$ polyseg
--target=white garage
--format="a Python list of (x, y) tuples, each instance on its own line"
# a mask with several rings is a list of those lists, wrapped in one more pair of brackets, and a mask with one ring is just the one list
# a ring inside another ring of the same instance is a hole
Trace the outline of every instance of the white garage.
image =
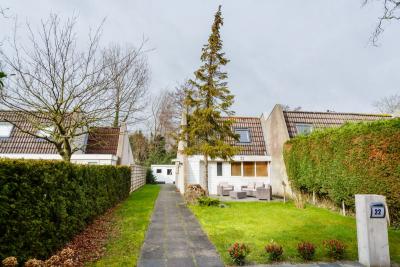
[(159, 182), (163, 182), (168, 183), (170, 184), (175, 183), (175, 165), (151, 165), (151, 167), (153, 174), (156, 178), (156, 181)]

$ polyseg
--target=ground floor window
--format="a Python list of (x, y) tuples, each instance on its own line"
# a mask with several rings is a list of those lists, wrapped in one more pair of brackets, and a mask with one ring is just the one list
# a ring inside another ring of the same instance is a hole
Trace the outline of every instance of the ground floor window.
[(167, 169), (167, 175), (172, 175), (172, 169)]
[(243, 176), (247, 176), (246, 177), (250, 176), (252, 176), (250, 177), (255, 176), (255, 162), (243, 162)]
[[(242, 171), (243, 173), (243, 177), (264, 177), (268, 176), (268, 162), (232, 162), (231, 165), (231, 176), (242, 176)], [(221, 173), (222, 171), (222, 164), (221, 166)]]
[(256, 162), (256, 176), (268, 176), (268, 162)]
[(217, 162), (217, 176), (222, 176), (222, 162)]
[(232, 162), (231, 165), (231, 176), (242, 176), (241, 166), (241, 162)]
[(156, 172), (157, 173), (161, 173), (163, 171), (161, 169), (157, 169)]

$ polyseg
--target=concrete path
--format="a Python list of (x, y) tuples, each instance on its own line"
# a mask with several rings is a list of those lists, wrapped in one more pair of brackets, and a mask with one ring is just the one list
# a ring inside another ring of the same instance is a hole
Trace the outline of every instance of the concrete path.
[(184, 205), (182, 196), (175, 191), (175, 186), (171, 185), (161, 185), (161, 190), (158, 197), (150, 224), (146, 236), (145, 241), (142, 247), (138, 267), (162, 267), (166, 266), (171, 267), (222, 267), (224, 266), (215, 248), (201, 228), (197, 220), (187, 207)]

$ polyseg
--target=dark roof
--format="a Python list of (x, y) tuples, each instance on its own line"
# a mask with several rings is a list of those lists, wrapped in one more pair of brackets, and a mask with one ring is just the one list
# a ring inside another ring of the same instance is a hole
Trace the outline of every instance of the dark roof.
[(342, 125), (347, 122), (351, 122), (372, 121), (384, 119), (389, 119), (392, 117), (390, 115), (378, 114), (371, 114), (349, 113), (323, 112), (317, 112), (295, 111), (283, 111), (283, 113), (288, 131), (290, 138), (295, 137), (297, 134), (296, 124), (312, 124), (314, 128), (318, 129), (332, 127), (338, 127)]
[(104, 127), (99, 127), (97, 128), (93, 128), (90, 132), (88, 138), (86, 150), (85, 154), (112, 154), (117, 155), (118, 144), (120, 132), (120, 128)]
[[(9, 111), (0, 111), (0, 122), (6, 121), (18, 126), (19, 127), (14, 126), (9, 138), (0, 138), (0, 154), (58, 154), (56, 147), (51, 143), (39, 138), (37, 138), (23, 131), (33, 132), (34, 128), (26, 117), (17, 112)], [(120, 132), (120, 128), (102, 127), (95, 127), (97, 128), (92, 128), (87, 141), (86, 154), (117, 154), (119, 136)], [(46, 123), (45, 118), (40, 120)]]
[[(24, 131), (33, 132), (34, 128), (30, 122), (21, 114), (17, 112), (5, 111), (0, 111), (0, 121), (6, 121), (18, 126), (19, 127), (13, 127), (11, 134), (9, 138), (0, 138), (0, 153), (9, 154), (58, 154), (56, 147), (52, 144), (42, 139), (37, 138), (24, 132)], [(45, 123), (47, 121), (44, 119), (40, 119)]]
[(232, 139), (227, 141), (231, 144), (240, 147), (241, 151), (238, 155), (267, 155), (266, 147), (260, 118), (256, 117), (226, 117), (223, 119), (229, 119), (233, 120), (232, 129), (249, 129), (250, 139), (250, 143), (240, 143)]

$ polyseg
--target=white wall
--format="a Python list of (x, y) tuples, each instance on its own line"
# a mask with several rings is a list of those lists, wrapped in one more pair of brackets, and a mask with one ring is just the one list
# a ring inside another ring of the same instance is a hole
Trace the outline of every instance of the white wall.
[[(156, 178), (157, 183), (158, 182), (162, 182), (169, 183), (171, 184), (175, 182), (176, 169), (175, 165), (151, 165), (151, 167), (153, 174)], [(172, 169), (172, 173), (169, 176), (167, 172), (169, 168), (171, 171)], [(161, 170), (161, 173), (157, 173), (157, 170)]]
[[(222, 176), (217, 176), (217, 165), (216, 161), (210, 161), (208, 171), (209, 169), (209, 194), (217, 194), (217, 187), (219, 183), (223, 182), (227, 182), (235, 187), (235, 190), (240, 190), (242, 186), (246, 185), (251, 182), (262, 182), (265, 184), (270, 184), (271, 180), (270, 169), (270, 164), (268, 170), (268, 176), (264, 177), (253, 177), (235, 176), (231, 176), (231, 169), (230, 162), (223, 162), (223, 171)], [(187, 183), (190, 184), (202, 184), (203, 180), (202, 178), (204, 174), (204, 164), (202, 160), (204, 158), (201, 156), (190, 156), (188, 160)], [(271, 158), (268, 156), (236, 156), (232, 159), (235, 161), (264, 161), (270, 162)]]
[[(222, 162), (222, 176), (217, 176), (217, 162), (209, 162), (209, 194), (217, 194), (217, 186), (222, 182), (226, 182), (229, 184), (234, 186), (234, 191), (240, 191), (242, 186), (255, 182), (258, 183), (270, 184), (270, 176), (256, 177), (232, 176), (231, 175), (231, 166), (230, 162)], [(269, 175), (269, 170), (268, 173)]]
[[(109, 154), (73, 154), (71, 158), (71, 163), (82, 164), (107, 165), (116, 165), (118, 159), (115, 155)], [(57, 154), (0, 154), (0, 158), (22, 159), (51, 160), (62, 160), (61, 156)]]

